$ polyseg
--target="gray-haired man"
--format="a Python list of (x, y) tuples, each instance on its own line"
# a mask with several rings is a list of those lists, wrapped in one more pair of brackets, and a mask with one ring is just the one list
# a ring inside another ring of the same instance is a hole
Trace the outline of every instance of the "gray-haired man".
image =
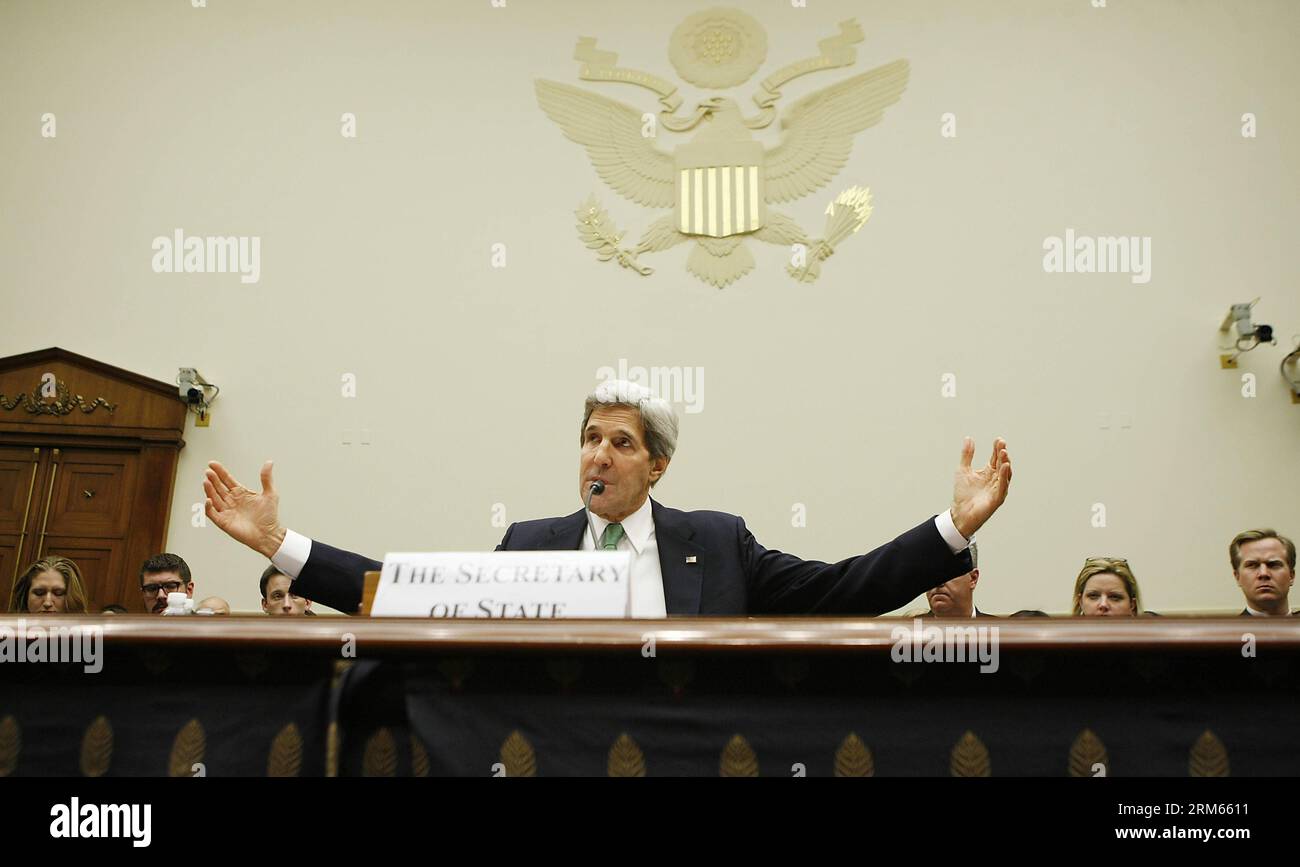
[[(666, 507), (649, 498), (649, 492), (667, 470), (677, 444), (677, 418), (670, 405), (637, 384), (609, 380), (587, 397), (581, 430), (578, 495), (591, 505), (567, 516), (515, 523), (509, 527), (497, 550), (589, 550), (595, 547), (632, 552), (631, 615), (650, 618), (668, 615), (815, 614), (878, 614), (901, 606), (937, 584), (971, 571), (969, 540), (1005, 500), (1013, 472), (1003, 440), (996, 439), (988, 466), (972, 469), (974, 443), (967, 437), (955, 479), (952, 507), (871, 552), (829, 565), (762, 548), (738, 516), (712, 511), (684, 512)], [(280, 526), (270, 461), (261, 468), (261, 493), (242, 487), (220, 463), (211, 463), (204, 482), (207, 517), (234, 538), (270, 558), (280, 572), (295, 577), (293, 592), (346, 612), (355, 612), (360, 602), (364, 572), (381, 568), (380, 562), (302, 536)]]

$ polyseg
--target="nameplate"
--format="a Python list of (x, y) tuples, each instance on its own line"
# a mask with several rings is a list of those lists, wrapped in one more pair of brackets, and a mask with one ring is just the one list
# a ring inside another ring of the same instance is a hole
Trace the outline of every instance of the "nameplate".
[(585, 618), (621, 618), (629, 616), (631, 553), (614, 551), (505, 551), (458, 553), (389, 553), (385, 558), (370, 616), (454, 618), (518, 618), (541, 619)]

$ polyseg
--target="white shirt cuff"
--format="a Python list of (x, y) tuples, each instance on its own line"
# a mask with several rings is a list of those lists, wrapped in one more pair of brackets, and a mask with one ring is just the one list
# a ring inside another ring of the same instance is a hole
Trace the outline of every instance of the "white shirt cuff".
[(312, 543), (310, 539), (286, 528), (284, 541), (270, 560), (278, 571), (292, 579), (296, 579), (310, 556)]
[[(950, 510), (945, 510), (935, 518), (935, 525), (940, 534), (948, 545), (952, 553), (956, 554), (968, 548), (972, 540), (968, 540), (957, 530), (951, 516)], [(286, 535), (286, 545), (289, 540)]]

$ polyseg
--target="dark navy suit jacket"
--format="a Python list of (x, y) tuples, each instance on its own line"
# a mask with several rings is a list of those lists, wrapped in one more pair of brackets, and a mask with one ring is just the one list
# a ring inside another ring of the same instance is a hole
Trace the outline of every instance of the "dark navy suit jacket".
[[(898, 608), (926, 591), (972, 570), (969, 550), (953, 555), (931, 518), (869, 553), (831, 564), (803, 559), (760, 546), (739, 516), (713, 511), (684, 512), (651, 502), (668, 615), (744, 615), (749, 614), (876, 615)], [(381, 562), (313, 540), (310, 556), (290, 591), (347, 613), (355, 612), (360, 604), (364, 571), (379, 571)], [(496, 550), (579, 550), (587, 525), (584, 510), (563, 517), (520, 522), (510, 526)]]

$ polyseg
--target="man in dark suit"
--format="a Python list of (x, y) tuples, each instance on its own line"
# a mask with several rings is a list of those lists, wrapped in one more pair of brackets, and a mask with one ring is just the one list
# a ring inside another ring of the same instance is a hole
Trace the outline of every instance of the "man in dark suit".
[(972, 599), (979, 577), (977, 545), (973, 540), (969, 547), (972, 568), (970, 572), (958, 576), (927, 591), (926, 597), (930, 607), (921, 617), (961, 618), (994, 617), (979, 610)]
[[(1004, 441), (996, 439), (988, 466), (972, 469), (974, 443), (967, 437), (955, 479), (952, 507), (873, 551), (832, 564), (806, 560), (760, 546), (739, 516), (711, 511), (682, 512), (649, 499), (650, 488), (664, 475), (676, 447), (678, 424), (672, 406), (637, 384), (610, 380), (588, 397), (582, 426), (578, 492), (591, 506), (565, 516), (510, 525), (497, 550), (620, 550), (632, 553), (630, 614), (635, 618), (671, 615), (810, 614), (878, 614), (899, 607), (936, 584), (971, 571), (968, 542), (1006, 498), (1012, 472)], [(244, 489), (219, 462), (210, 463), (204, 483), (207, 516), (222, 530), (272, 560), (278, 570), (295, 578), (292, 592), (349, 613), (359, 608), (364, 571), (380, 569), (381, 562), (308, 539), (281, 526), (269, 460), (261, 470), (262, 492)]]
[(1289, 616), (1289, 591), (1295, 579), (1296, 549), (1294, 542), (1271, 529), (1257, 529), (1240, 532), (1230, 543), (1229, 552), (1234, 577), (1246, 600), (1246, 607), (1239, 616)]

